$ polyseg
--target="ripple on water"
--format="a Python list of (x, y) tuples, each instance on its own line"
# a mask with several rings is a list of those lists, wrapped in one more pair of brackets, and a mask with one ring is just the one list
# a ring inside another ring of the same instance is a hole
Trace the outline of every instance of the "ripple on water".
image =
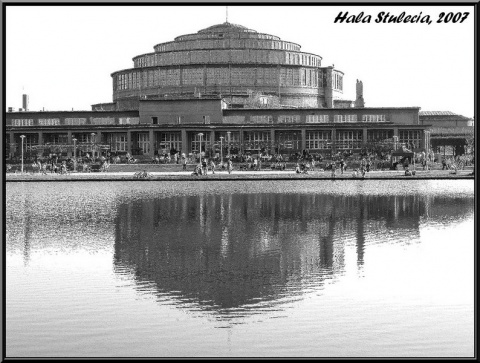
[[(154, 356), (277, 355), (281, 356), (376, 355), (401, 355), (403, 351), (434, 355), (439, 352), (462, 354), (470, 351), (473, 314), (469, 286), (472, 243), (469, 238), (449, 238), (473, 227), (474, 199), (473, 180), (287, 181), (105, 182), (44, 183), (9, 183), (6, 188), (7, 314), (7, 351), (14, 356), (69, 355)], [(436, 232), (434, 244), (427, 237), (432, 230)]]

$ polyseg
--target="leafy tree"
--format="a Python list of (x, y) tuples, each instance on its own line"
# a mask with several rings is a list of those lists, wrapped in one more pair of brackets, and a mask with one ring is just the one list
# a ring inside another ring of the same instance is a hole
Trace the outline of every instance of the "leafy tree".
[(466, 137), (466, 149), (467, 153), (474, 155), (475, 151), (475, 135), (472, 133)]
[(372, 154), (382, 159), (388, 154), (395, 150), (395, 144), (393, 139), (385, 139), (383, 140), (376, 140), (368, 141), (362, 149), (362, 154)]

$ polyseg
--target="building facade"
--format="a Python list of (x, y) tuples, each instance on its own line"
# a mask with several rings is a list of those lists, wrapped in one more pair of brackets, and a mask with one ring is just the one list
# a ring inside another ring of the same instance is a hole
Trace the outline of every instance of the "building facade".
[(428, 125), (432, 127), (450, 128), (473, 127), (474, 125), (474, 119), (464, 116), (456, 114), (450, 111), (420, 111), (419, 116), (420, 123), (423, 125)]
[(284, 109), (230, 109), (221, 98), (190, 98), (186, 99), (140, 100), (138, 111), (13, 112), (7, 114), (6, 121), (7, 130), (5, 144), (9, 146), (7, 153), (18, 155), (21, 135), (25, 135), (24, 144), (26, 148), (43, 144), (43, 152), (48, 153), (50, 147), (63, 146), (63, 155), (72, 155), (73, 144), (85, 151), (94, 144), (102, 145), (103, 149), (112, 152), (152, 156), (173, 150), (187, 154), (203, 151), (219, 151), (220, 147), (233, 153), (256, 153), (260, 150), (264, 152), (289, 154), (308, 150), (315, 153), (328, 154), (349, 150), (355, 152), (360, 150), (368, 143), (391, 139), (396, 136), (399, 142), (419, 151), (427, 148), (429, 141), (425, 126), (419, 123), (419, 108), (344, 108), (322, 109), (314, 108)]
[(474, 119), (456, 114), (450, 111), (421, 111), (419, 117), (421, 125), (430, 125), (427, 129), (430, 133), (431, 137), (430, 146), (435, 152), (451, 155), (462, 155), (470, 151), (475, 134)]

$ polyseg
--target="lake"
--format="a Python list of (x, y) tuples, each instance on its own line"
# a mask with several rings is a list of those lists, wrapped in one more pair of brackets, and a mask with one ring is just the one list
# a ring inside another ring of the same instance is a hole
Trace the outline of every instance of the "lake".
[(474, 357), (474, 180), (465, 180), (232, 181), (140, 182), (72, 182), (6, 183), (6, 287), (6, 357)]

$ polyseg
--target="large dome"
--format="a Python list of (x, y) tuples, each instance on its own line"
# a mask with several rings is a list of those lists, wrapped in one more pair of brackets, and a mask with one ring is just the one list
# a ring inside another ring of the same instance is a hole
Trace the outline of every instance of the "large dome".
[[(224, 22), (200, 30), (196, 33), (178, 36), (173, 41), (161, 43), (154, 46), (154, 52), (140, 55), (133, 58), (134, 68), (113, 72), (113, 98), (119, 109), (137, 109), (139, 99), (169, 96), (187, 96), (200, 93), (206, 95), (220, 95), (232, 104), (240, 105), (254, 92), (278, 97), (281, 104), (299, 107), (322, 107), (326, 104), (324, 87), (333, 75), (320, 66), (322, 58), (318, 55), (301, 51), (300, 44), (282, 40), (276, 36), (258, 32), (241, 25)], [(336, 91), (341, 92), (343, 72), (336, 72)]]
[(197, 32), (199, 33), (203, 33), (222, 32), (226, 33), (227, 32), (256, 32), (257, 31), (251, 30), (241, 25), (229, 23), (230, 22), (225, 22), (225, 23), (214, 25), (204, 29), (203, 29)]

